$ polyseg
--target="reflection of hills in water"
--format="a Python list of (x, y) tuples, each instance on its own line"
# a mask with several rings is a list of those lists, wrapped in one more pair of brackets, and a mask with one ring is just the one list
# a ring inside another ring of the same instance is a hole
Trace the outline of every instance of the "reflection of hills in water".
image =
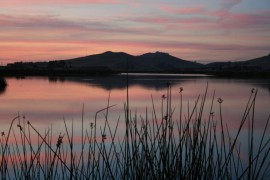
[[(255, 88), (257, 87), (267, 89), (270, 93), (270, 83), (269, 79), (245, 79), (241, 80), (233, 79), (226, 79), (213, 77), (209, 76), (199, 75), (177, 75), (159, 74), (161, 75), (153, 74), (148, 75), (142, 74), (141, 75), (135, 74), (129, 74), (128, 79), (129, 87), (136, 86), (140, 86), (149, 89), (161, 90), (167, 88), (167, 84), (168, 82), (173, 86), (181, 84), (192, 81), (195, 81), (203, 79), (211, 83), (212, 80), (217, 81), (235, 81), (235, 83), (242, 83), (249, 84)], [(94, 86), (102, 88), (106, 90), (119, 89), (125, 89), (127, 84), (127, 75), (114, 75), (112, 76), (103, 76), (97, 77), (99, 76), (87, 77), (77, 77), (59, 78), (53, 77), (55, 78), (49, 78), (49, 82), (63, 82), (68, 81), (86, 84), (87, 85)]]
[[(177, 84), (198, 79), (199, 78), (203, 78), (206, 76), (185, 76), (177, 75), (179, 76), (173, 75), (136, 75), (132, 74), (128, 76), (128, 81), (129, 87), (136, 86), (140, 86), (149, 89), (161, 90), (167, 88), (167, 84), (169, 83), (173, 86)], [(127, 86), (127, 76), (125, 75), (115, 75), (113, 76), (100, 77), (80, 78), (68, 78), (65, 80), (70, 81), (84, 83), (94, 86), (100, 87), (107, 90), (118, 89), (125, 89)]]

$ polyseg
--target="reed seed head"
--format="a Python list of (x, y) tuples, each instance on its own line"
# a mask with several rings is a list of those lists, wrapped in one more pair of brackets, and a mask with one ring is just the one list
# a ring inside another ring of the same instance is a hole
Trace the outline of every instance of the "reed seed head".
[(56, 146), (57, 146), (58, 149), (63, 142), (63, 137), (65, 136), (61, 136), (61, 133), (58, 138)]
[(168, 118), (168, 115), (165, 115), (164, 117), (164, 121), (165, 119), (167, 122)]
[(102, 134), (102, 141), (105, 142), (103, 141), (107, 139), (106, 134)]
[(219, 102), (221, 104), (223, 101), (223, 99), (219, 98), (218, 100), (218, 104)]
[(16, 126), (19, 127), (20, 131), (24, 130), (23, 129), (21, 125), (19, 124)]
[(180, 87), (179, 89), (179, 93), (181, 93), (183, 91), (183, 87)]

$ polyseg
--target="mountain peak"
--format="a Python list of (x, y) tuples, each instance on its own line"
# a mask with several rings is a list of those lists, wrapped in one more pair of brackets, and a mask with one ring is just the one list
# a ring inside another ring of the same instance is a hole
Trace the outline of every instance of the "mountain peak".
[(153, 54), (165, 55), (169, 55), (169, 53), (162, 52), (158, 51), (157, 51)]
[(107, 51), (103, 53), (100, 54), (111, 54), (115, 53), (111, 51)]
[(117, 52), (107, 51), (105, 52), (100, 54), (100, 55), (111, 56), (116, 56), (120, 55), (123, 56), (132, 56), (124, 52)]
[(153, 53), (147, 53), (140, 56), (145, 57), (159, 57), (166, 56), (170, 56), (170, 54), (169, 53), (159, 52), (161, 51), (157, 51)]

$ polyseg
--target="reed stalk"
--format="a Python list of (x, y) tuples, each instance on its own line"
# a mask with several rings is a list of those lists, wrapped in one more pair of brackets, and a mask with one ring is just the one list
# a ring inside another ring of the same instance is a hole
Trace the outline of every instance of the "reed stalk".
[[(132, 116), (128, 98), (124, 108), (124, 120), (125, 128), (123, 137), (118, 135), (121, 118), (117, 119), (115, 127), (110, 124), (111, 119), (109, 113), (116, 104), (110, 106), (110, 92), (106, 107), (97, 111), (93, 120), (89, 122), (89, 126), (84, 126), (88, 123), (84, 118), (84, 105), (82, 110), (80, 148), (76, 145), (74, 131), (74, 121), (69, 128), (64, 118), (63, 123), (66, 130), (55, 137), (52, 132), (52, 128), (45, 130), (44, 134), (40, 133), (30, 122), (21, 121), (20, 116), (14, 118), (6, 134), (2, 131), (0, 141), (0, 179), (268, 179), (270, 175), (270, 140), (268, 132), (270, 115), (266, 121), (265, 127), (258, 138), (256, 133), (255, 109), (257, 90), (252, 90), (236, 133), (231, 132), (223, 116), (222, 106), (223, 100), (215, 97), (215, 90), (210, 100), (210, 105), (207, 109), (208, 84), (204, 93), (196, 98), (193, 108), (188, 102), (187, 112), (183, 112), (183, 103), (184, 89), (180, 87), (179, 96), (179, 108), (173, 107), (172, 98), (172, 85), (168, 82), (166, 95), (161, 96), (161, 113), (157, 113), (153, 97), (151, 96), (152, 108), (145, 107), (145, 115), (138, 115), (136, 110)], [(248, 144), (241, 144), (240, 137), (245, 132), (244, 125), (247, 125)], [(179, 109), (179, 116), (175, 117), (174, 113), (175, 109)], [(213, 112), (214, 106), (218, 106), (218, 112)], [(242, 157), (245, 151), (247, 160)], [(33, 136), (38, 137), (35, 143)], [(104, 117), (98, 116), (103, 113)], [(105, 123), (98, 127), (101, 122)]]

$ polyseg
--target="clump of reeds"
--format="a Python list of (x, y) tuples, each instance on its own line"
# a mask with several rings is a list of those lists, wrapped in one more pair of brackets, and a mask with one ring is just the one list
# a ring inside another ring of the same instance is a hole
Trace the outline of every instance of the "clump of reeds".
[[(232, 134), (222, 116), (222, 98), (216, 99), (214, 92), (213, 94), (209, 112), (205, 112), (205, 104), (208, 88), (202, 96), (198, 96), (193, 107), (184, 114), (182, 104), (182, 96), (183, 88), (179, 88), (179, 116), (175, 118), (174, 109), (172, 105), (171, 87), (168, 83), (167, 94), (162, 96), (161, 117), (157, 115), (153, 97), (152, 99), (151, 116), (147, 115), (150, 108), (146, 108), (145, 116), (140, 116), (136, 114), (132, 114), (127, 101), (125, 108), (125, 119), (126, 129), (123, 137), (118, 137), (117, 133), (120, 117), (117, 122), (116, 127), (111, 127), (109, 123), (109, 110), (115, 105), (110, 105), (109, 99), (107, 106), (97, 112), (94, 121), (90, 123), (86, 130), (84, 120), (82, 116), (82, 130), (80, 146), (74, 144), (73, 123), (70, 130), (64, 119), (65, 132), (54, 139), (51, 128), (43, 133), (39, 132), (30, 122), (25, 122), (25, 117), (21, 120), (19, 116), (13, 119), (7, 132), (2, 132), (0, 142), (0, 175), (1, 179), (128, 179), (266, 179), (270, 177), (270, 162), (269, 158), (270, 146), (266, 131), (268, 127), (269, 117), (259, 141), (255, 147), (254, 128), (255, 103), (257, 91), (252, 90), (243, 115), (236, 133)], [(248, 124), (248, 161), (242, 159), (242, 147), (238, 140), (243, 128), (244, 124)], [(103, 113), (105, 119), (103, 127), (97, 127), (97, 117), (98, 113)], [(217, 99), (219, 109), (218, 116), (214, 118), (213, 106)], [(38, 141), (33, 144), (32, 135), (38, 136)], [(14, 143), (9, 143), (12, 136)], [(203, 118), (203, 114), (207, 114), (207, 118)], [(19, 136), (14, 133), (19, 130)], [(66, 145), (62, 142), (66, 139)]]

